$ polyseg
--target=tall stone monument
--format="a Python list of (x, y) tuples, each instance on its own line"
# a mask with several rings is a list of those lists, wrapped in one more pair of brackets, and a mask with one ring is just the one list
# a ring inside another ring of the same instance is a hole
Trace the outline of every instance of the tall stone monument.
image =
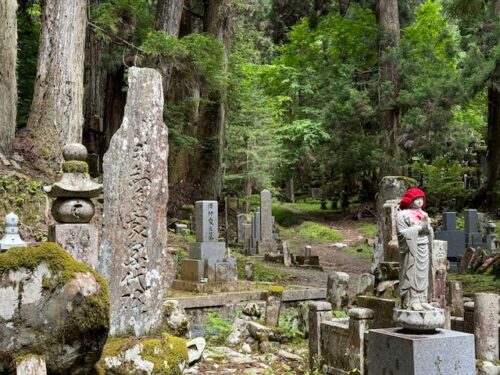
[(266, 189), (260, 192), (260, 238), (257, 238), (257, 245), (259, 254), (264, 254), (277, 251), (277, 246), (276, 242), (273, 237), (273, 227), (272, 204), (272, 199), (271, 194), (269, 190)]
[(170, 286), (174, 273), (173, 259), (167, 250), (167, 222), (168, 182), (167, 178), (168, 156), (168, 132), (163, 120), (163, 99), (162, 80), (160, 74), (152, 69), (138, 68), (132, 67), (129, 72), (127, 101), (122, 125), (112, 138), (109, 148), (103, 159), (103, 170), (104, 174), (103, 187), (104, 196), (103, 237), (100, 249), (100, 271), (108, 279), (111, 299), (111, 320), (110, 335), (119, 335), (132, 331), (137, 336), (144, 335), (158, 327), (161, 323), (163, 299), (166, 288)]
[(236, 281), (236, 259), (226, 257), (225, 242), (218, 242), (219, 233), (218, 228), (218, 201), (197, 201), (195, 205), (195, 230), (197, 242), (189, 245), (189, 259), (183, 260), (181, 264), (181, 280), (190, 281), (197, 283), (205, 280), (209, 282), (220, 281)]
[(99, 232), (97, 227), (90, 222), (94, 215), (95, 211), (92, 199), (100, 196), (102, 185), (92, 181), (88, 173), (87, 150), (83, 144), (74, 143), (65, 145), (63, 151), (64, 162), (62, 166), (63, 173), (62, 180), (44, 188), (50, 198), (55, 198), (52, 205), (52, 215), (58, 223), (49, 226), (48, 240), (52, 242), (56, 242), (76, 259), (87, 264), (96, 269), (98, 265)]

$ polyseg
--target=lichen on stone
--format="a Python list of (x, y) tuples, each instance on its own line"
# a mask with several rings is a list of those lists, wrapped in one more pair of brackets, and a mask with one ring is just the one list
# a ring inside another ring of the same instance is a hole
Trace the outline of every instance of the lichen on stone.
[(69, 160), (71, 161), (65, 161), (62, 165), (62, 169), (64, 173), (82, 173), (86, 174), (89, 172), (89, 168), (87, 163), (83, 161), (73, 160)]

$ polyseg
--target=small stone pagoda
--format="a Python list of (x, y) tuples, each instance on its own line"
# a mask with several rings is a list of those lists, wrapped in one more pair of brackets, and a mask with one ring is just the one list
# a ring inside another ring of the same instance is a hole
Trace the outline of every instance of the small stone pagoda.
[(89, 223), (95, 214), (95, 208), (92, 198), (98, 197), (102, 190), (102, 185), (92, 181), (88, 173), (87, 150), (82, 144), (75, 143), (64, 146), (63, 151), (64, 162), (62, 167), (63, 175), (60, 181), (44, 188), (50, 198), (55, 198), (51, 211), (54, 219), (59, 223), (49, 226), (49, 241), (57, 242), (75, 258), (96, 268), (98, 263), (98, 228)]

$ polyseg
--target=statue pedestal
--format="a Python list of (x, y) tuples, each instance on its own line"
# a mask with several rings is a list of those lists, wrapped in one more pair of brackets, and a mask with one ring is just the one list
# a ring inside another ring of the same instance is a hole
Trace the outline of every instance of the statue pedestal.
[(398, 325), (405, 329), (419, 333), (433, 333), (438, 328), (444, 328), (445, 319), (444, 310), (440, 309), (416, 311), (412, 310), (400, 309), (395, 308), (393, 311), (393, 321)]
[(75, 259), (91, 266), (92, 268), (97, 269), (99, 260), (98, 258), (99, 242), (99, 232), (96, 226), (89, 224), (54, 224), (49, 226), (49, 230), (48, 237), (49, 241), (58, 243), (61, 247), (71, 254)]
[(400, 328), (387, 328), (385, 329), (373, 329), (369, 331), (368, 344), (368, 366), (370, 374), (389, 374), (408, 375), (441, 374), (467, 375), (475, 374), (475, 358), (474, 339), (473, 335), (455, 331), (440, 329), (435, 334), (404, 334)]

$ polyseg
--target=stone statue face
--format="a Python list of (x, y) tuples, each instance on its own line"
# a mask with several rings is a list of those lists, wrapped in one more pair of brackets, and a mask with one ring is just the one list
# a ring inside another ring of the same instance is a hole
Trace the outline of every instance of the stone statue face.
[(410, 208), (418, 209), (422, 208), (424, 203), (424, 198), (422, 197), (418, 197), (420, 198), (417, 198), (411, 203)]

